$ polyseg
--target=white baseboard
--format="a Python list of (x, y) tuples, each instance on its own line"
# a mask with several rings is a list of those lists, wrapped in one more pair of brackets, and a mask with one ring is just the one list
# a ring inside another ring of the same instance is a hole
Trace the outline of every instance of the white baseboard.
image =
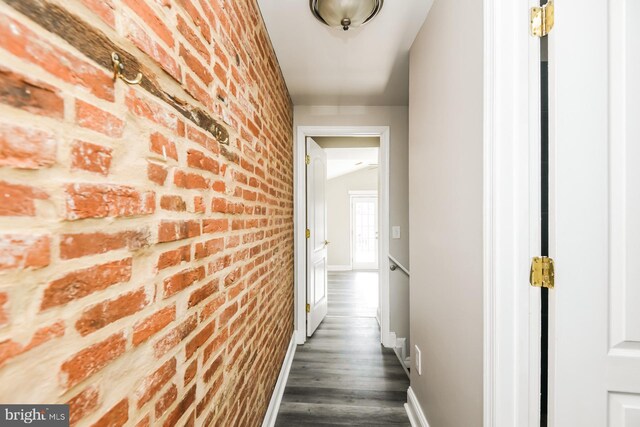
[(327, 271), (350, 271), (352, 270), (352, 266), (350, 265), (327, 265)]
[(429, 425), (422, 409), (411, 387), (408, 388), (407, 395), (407, 403), (404, 405), (408, 415), (412, 427), (429, 427)]
[(274, 427), (276, 421), (280, 405), (285, 389), (287, 381), (296, 350), (296, 336), (295, 331), (291, 338), (288, 349), (286, 354), (273, 392), (261, 427)]
[(394, 351), (404, 370), (408, 377), (410, 377), (409, 366), (411, 365), (407, 365), (406, 338), (396, 338), (396, 343)]

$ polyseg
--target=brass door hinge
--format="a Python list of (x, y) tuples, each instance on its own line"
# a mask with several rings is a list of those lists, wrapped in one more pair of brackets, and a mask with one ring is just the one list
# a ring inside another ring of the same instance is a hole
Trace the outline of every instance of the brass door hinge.
[(311, 159), (310, 155), (306, 155), (305, 158), (305, 164), (308, 165), (311, 163)]
[(530, 282), (531, 286), (552, 289), (554, 288), (555, 284), (554, 262), (552, 258), (546, 257), (534, 257), (532, 260), (530, 274)]
[(548, 3), (543, 6), (537, 7), (532, 7), (530, 10), (530, 30), (532, 35), (536, 37), (543, 37), (548, 35), (554, 26), (554, 6), (553, 1), (549, 0)]
[(308, 240), (311, 236), (311, 232), (310, 229), (306, 229), (306, 237)]
[(311, 308), (310, 304), (306, 304), (306, 312), (309, 313), (311, 309)]

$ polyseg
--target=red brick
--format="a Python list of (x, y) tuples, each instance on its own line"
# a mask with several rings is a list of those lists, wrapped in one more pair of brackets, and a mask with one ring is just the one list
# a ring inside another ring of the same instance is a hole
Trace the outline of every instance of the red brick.
[(204, 219), (203, 222), (203, 234), (213, 234), (221, 232), (225, 232), (229, 230), (229, 223), (227, 219)]
[(0, 235), (0, 271), (12, 269), (41, 268), (49, 265), (50, 261), (50, 237), (39, 235), (21, 235), (10, 234), (6, 235)]
[(178, 156), (175, 143), (160, 133), (155, 132), (150, 137), (150, 151), (165, 156), (169, 157), (177, 161), (178, 160)]
[(14, 341), (10, 339), (5, 340), (0, 342), (0, 368), (7, 360), (27, 352), (32, 349), (37, 347), (55, 338), (63, 337), (66, 326), (62, 320), (49, 326), (38, 329), (26, 345)]
[(223, 364), (223, 355), (219, 355), (212, 363), (210, 367), (204, 372), (203, 379), (205, 383), (208, 383), (215, 374), (219, 372)]
[(187, 150), (187, 162), (189, 166), (195, 168), (205, 170), (217, 174), (219, 173), (219, 163), (215, 160), (209, 157), (205, 156), (202, 152), (195, 150)]
[(198, 362), (196, 358), (190, 365), (189, 365), (185, 371), (184, 378), (184, 386), (186, 387), (195, 377), (197, 373)]
[(210, 63), (211, 57), (209, 51), (198, 35), (197, 36), (190, 26), (183, 18), (179, 13), (177, 16), (178, 23), (177, 27), (180, 32), (187, 41), (196, 52), (204, 59), (206, 63)]
[(176, 308), (174, 304), (172, 306), (164, 308), (158, 311), (135, 324), (133, 331), (133, 345), (136, 346), (144, 342), (167, 326), (176, 319)]
[(76, 323), (76, 328), (81, 335), (85, 336), (98, 330), (118, 320), (131, 315), (143, 309), (150, 302), (143, 287), (135, 291), (122, 295), (115, 299), (100, 303), (84, 311), (80, 318)]
[(212, 201), (211, 208), (212, 212), (221, 213), (226, 213), (227, 211), (227, 203), (226, 199), (222, 198), (214, 198)]
[(169, 407), (176, 401), (178, 395), (177, 388), (175, 384), (171, 384), (167, 391), (160, 397), (156, 403), (155, 407), (155, 411), (156, 419), (160, 419), (164, 414)]
[(203, 364), (209, 360), (211, 356), (217, 353), (227, 341), (229, 337), (229, 331), (225, 328), (219, 332), (213, 340), (207, 345), (203, 351)]
[(180, 55), (183, 59), (190, 70), (194, 72), (197, 77), (207, 86), (214, 80), (211, 74), (199, 59), (192, 55), (189, 51), (184, 45), (180, 44)]
[(200, 331), (196, 334), (194, 338), (187, 343), (186, 348), (186, 354), (185, 356), (187, 360), (207, 341), (212, 337), (215, 330), (216, 325), (216, 321), (214, 319)]
[(197, 243), (195, 247), (195, 259), (197, 260), (214, 255), (224, 250), (224, 238), (219, 238), (217, 239), (212, 239), (201, 243)]
[(115, 17), (114, 13), (115, 7), (112, 0), (81, 0), (87, 7), (101, 18), (105, 23), (109, 24), (112, 28), (115, 27)]
[(134, 426), (139, 427), (150, 427), (151, 425), (150, 418), (148, 414), (147, 414)]
[(60, 259), (72, 259), (90, 255), (100, 254), (115, 250), (126, 248), (131, 251), (137, 250), (146, 246), (149, 244), (149, 234), (148, 230), (141, 230), (135, 231), (131, 230), (108, 234), (99, 232), (94, 233), (72, 234), (62, 234), (60, 237)]
[[(212, 399), (218, 392), (223, 384), (224, 376), (222, 375), (216, 379), (216, 381), (208, 386), (208, 389), (204, 397), (198, 402), (197, 407), (196, 413), (200, 416), (209, 405)], [(219, 425), (213, 422), (209, 422), (205, 421), (205, 425)], [(225, 413), (220, 413), (222, 416), (222, 420), (226, 419)], [(211, 415), (215, 414), (215, 412), (212, 412)]]
[(174, 47), (174, 41), (172, 33), (163, 21), (168, 18), (165, 16), (160, 16), (151, 8), (147, 2), (136, 0), (124, 0), (124, 3), (142, 19), (145, 23), (148, 26), (170, 47)]
[(168, 173), (167, 169), (163, 166), (152, 163), (148, 163), (147, 170), (148, 179), (153, 182), (159, 185), (164, 185), (167, 177)]
[(8, 166), (21, 169), (39, 169), (52, 166), (56, 161), (57, 139), (53, 133), (25, 127), (6, 124), (0, 124), (0, 166)]
[(0, 67), (0, 103), (21, 109), (28, 112), (53, 118), (62, 119), (64, 115), (64, 102), (58, 91), (50, 86), (22, 75)]
[(201, 225), (199, 221), (190, 220), (188, 221), (162, 221), (159, 226), (158, 235), (159, 243), (169, 242), (200, 236), (201, 232)]
[(209, 93), (208, 89), (204, 88), (202, 83), (198, 83), (196, 79), (192, 78), (190, 74), (185, 74), (185, 88), (188, 93), (194, 98), (199, 101), (209, 109), (212, 104), (212, 99)]
[(225, 303), (225, 299), (224, 295), (220, 295), (206, 304), (202, 310), (200, 316), (200, 320), (203, 321), (210, 317)]
[(151, 192), (141, 192), (132, 187), (122, 185), (102, 184), (68, 184), (66, 188), (66, 219), (73, 220), (88, 218), (121, 217), (153, 214), (155, 208), (155, 194)]
[(197, 326), (197, 315), (193, 315), (173, 329), (154, 345), (155, 357), (160, 358), (190, 335)]
[(103, 146), (82, 141), (77, 141), (73, 144), (71, 153), (72, 159), (72, 169), (80, 169), (101, 174), (105, 176), (108, 175), (112, 158), (112, 149)]
[(14, 55), (40, 67), (54, 76), (68, 83), (82, 87), (97, 97), (110, 101), (114, 101), (114, 87), (111, 75), (106, 70), (92, 65), (52, 45), (52, 40), (42, 38), (22, 24), (3, 14), (0, 18), (0, 46)]
[(188, 307), (191, 308), (197, 305), (204, 300), (212, 295), (217, 291), (218, 287), (218, 283), (217, 279), (212, 281), (207, 284), (196, 290), (190, 295), (188, 303)]
[(164, 422), (163, 427), (172, 427), (176, 426), (184, 414), (186, 414), (195, 401), (196, 388), (195, 384), (185, 395), (175, 408), (170, 414)]
[[(122, 24), (128, 39), (132, 40), (137, 47), (156, 61), (167, 74), (174, 78), (177, 82), (181, 82), (182, 80), (180, 67), (170, 53), (160, 44), (160, 40), (152, 35), (148, 30), (144, 29), (133, 20), (123, 15)], [(140, 0), (131, 0), (135, 2)]]
[(174, 174), (174, 183), (177, 187), (187, 189), (208, 189), (210, 185), (208, 180), (202, 176), (195, 173), (188, 173), (178, 170), (176, 170)]
[(176, 359), (172, 358), (163, 364), (163, 365), (150, 375), (146, 377), (143, 383), (136, 392), (136, 396), (138, 397), (137, 408), (140, 409), (158, 393), (165, 384), (167, 384), (176, 373)]
[(14, 184), (4, 181), (0, 181), (0, 216), (34, 216), (36, 212), (35, 200), (40, 200), (47, 199), (48, 195), (42, 191), (28, 186)]
[(168, 251), (160, 255), (157, 265), (157, 269), (160, 270), (181, 264), (183, 262), (189, 262), (191, 257), (190, 256), (190, 246), (186, 245), (171, 251)]
[(128, 93), (126, 99), (127, 109), (137, 116), (154, 122), (174, 132), (177, 130), (177, 119), (176, 115), (156, 103), (152, 101), (143, 99), (137, 96), (132, 88)]
[(197, 27), (199, 28), (201, 33), (207, 42), (211, 43), (211, 29), (206, 20), (199, 12), (196, 8), (194, 0), (177, 0), (178, 4), (183, 8), (191, 18)]
[(205, 270), (202, 266), (194, 269), (186, 270), (176, 274), (164, 280), (163, 284), (164, 292), (164, 298), (167, 298), (187, 288), (197, 281), (202, 280), (205, 275)]
[(195, 196), (194, 199), (194, 212), (197, 213), (206, 213), (206, 208), (203, 197), (201, 196)]
[(225, 309), (220, 315), (218, 319), (221, 326), (222, 325), (226, 325), (231, 318), (237, 313), (238, 309), (238, 305), (235, 303)]
[(129, 418), (129, 407), (128, 400), (124, 399), (117, 404), (112, 408), (95, 423), (91, 427), (120, 427), (125, 425)]
[(172, 195), (163, 195), (161, 198), (160, 205), (162, 209), (170, 211), (182, 212), (186, 211), (186, 203), (180, 196)]
[(89, 387), (78, 394), (65, 403), (69, 405), (70, 415), (70, 423), (72, 426), (77, 424), (82, 419), (89, 414), (94, 412), (99, 404), (99, 392), (97, 388), (93, 387)]
[(70, 388), (81, 382), (101, 370), (124, 353), (126, 346), (126, 340), (123, 333), (115, 334), (104, 340), (81, 351), (65, 361), (61, 366), (62, 382), (65, 387)]
[(41, 304), (41, 310), (45, 310), (52, 307), (63, 305), (109, 287), (116, 284), (128, 281), (131, 277), (132, 265), (132, 259), (129, 258), (121, 260), (99, 265), (70, 273), (50, 283), (45, 290)]
[(121, 138), (124, 131), (124, 121), (114, 115), (95, 106), (78, 99), (76, 102), (76, 123), (80, 126), (106, 135), (115, 138)]

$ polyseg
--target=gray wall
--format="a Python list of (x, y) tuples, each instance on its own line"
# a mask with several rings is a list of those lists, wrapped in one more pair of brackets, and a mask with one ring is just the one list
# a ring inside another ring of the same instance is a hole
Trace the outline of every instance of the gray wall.
[(364, 169), (327, 180), (326, 186), (327, 204), (327, 223), (328, 239), (331, 243), (328, 247), (328, 266), (351, 266), (351, 228), (350, 224), (351, 218), (350, 198), (349, 191), (364, 190), (378, 191), (378, 167)]
[[(408, 268), (410, 267), (409, 246), (409, 200), (408, 177), (408, 107), (404, 106), (294, 106), (294, 135), (296, 135), (298, 126), (390, 126), (390, 226), (399, 225), (401, 229), (401, 239), (390, 239), (390, 254)], [(397, 271), (390, 274), (390, 330), (396, 333), (398, 338), (407, 337), (409, 326), (409, 287), (407, 281)]]
[(412, 343), (420, 347), (422, 354), (422, 376), (418, 375), (415, 366), (415, 355), (412, 348), (411, 386), (432, 427), (468, 427), (483, 426), (483, 110), (483, 2), (475, 0), (436, 0), (421, 31), (412, 46), (410, 60), (409, 153), (410, 221), (412, 233), (410, 247), (412, 272), (410, 322)]

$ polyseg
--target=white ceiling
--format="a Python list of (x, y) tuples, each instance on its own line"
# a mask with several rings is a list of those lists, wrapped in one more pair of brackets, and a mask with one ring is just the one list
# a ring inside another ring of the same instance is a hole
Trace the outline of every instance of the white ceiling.
[(378, 148), (369, 147), (371, 148), (325, 148), (327, 159), (327, 179), (332, 179), (350, 173), (373, 166), (377, 167), (378, 163)]
[(314, 18), (311, 13), (308, 0), (258, 0), (259, 5), (291, 95), (295, 105), (408, 105), (409, 50), (428, 13), (433, 0), (386, 0), (380, 14), (365, 26), (344, 31), (327, 27)]

